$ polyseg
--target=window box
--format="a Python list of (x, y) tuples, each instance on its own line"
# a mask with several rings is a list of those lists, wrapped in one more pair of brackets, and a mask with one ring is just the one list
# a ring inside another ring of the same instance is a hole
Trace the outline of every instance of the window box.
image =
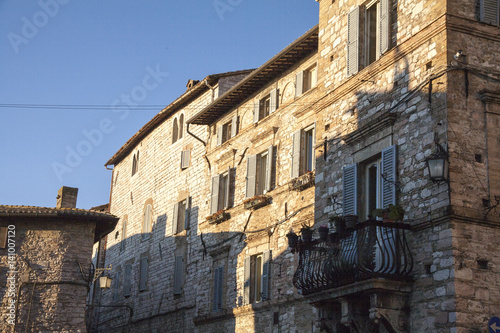
[(207, 217), (206, 220), (210, 223), (219, 223), (224, 221), (230, 218), (230, 214), (227, 212), (223, 210), (221, 210)]
[(243, 202), (244, 204), (244, 208), (247, 209), (257, 209), (264, 206), (268, 205), (270, 202), (270, 197), (263, 195), (259, 195), (248, 199)]
[(309, 171), (304, 174), (292, 180), (292, 189), (295, 190), (301, 191), (315, 184), (315, 174), (313, 171)]

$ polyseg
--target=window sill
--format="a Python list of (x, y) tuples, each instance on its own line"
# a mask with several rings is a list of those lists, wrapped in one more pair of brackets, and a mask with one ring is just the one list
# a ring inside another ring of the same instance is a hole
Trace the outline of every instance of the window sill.
[(290, 186), (292, 190), (301, 191), (302, 191), (314, 185), (315, 183), (315, 173), (314, 171), (310, 171), (296, 178), (291, 180)]
[(230, 214), (227, 212), (223, 210), (206, 217), (206, 219), (209, 224), (217, 224), (227, 220), (230, 218)]
[(250, 209), (255, 210), (270, 204), (271, 202), (271, 197), (264, 195), (258, 195), (246, 200), (243, 202), (245, 210), (246, 209)]

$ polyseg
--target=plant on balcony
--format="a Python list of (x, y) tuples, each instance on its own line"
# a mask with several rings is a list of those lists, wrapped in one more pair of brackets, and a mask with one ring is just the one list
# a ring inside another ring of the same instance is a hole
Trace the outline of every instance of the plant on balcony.
[(385, 209), (377, 209), (373, 211), (372, 216), (382, 218), (384, 222), (401, 222), (404, 218), (405, 213), (406, 213), (404, 209), (401, 205), (395, 205), (391, 204)]
[(219, 211), (205, 218), (210, 223), (218, 223), (226, 220), (229, 219), (230, 214), (223, 210), (219, 210)]
[(353, 228), (355, 227), (357, 222), (358, 222), (358, 216), (356, 215), (345, 215), (344, 218), (346, 224), (346, 228)]
[(298, 243), (298, 235), (291, 230), (286, 236), (287, 236), (288, 240), (289, 248), (291, 248), (293, 250), (297, 247)]
[(292, 189), (301, 191), (313, 185), (315, 181), (315, 176), (314, 171), (307, 171), (306, 173), (292, 180)]
[(265, 195), (257, 195), (253, 197), (248, 199), (247, 199), (243, 202), (244, 204), (244, 208), (247, 209), (256, 209), (264, 206), (269, 204), (270, 202), (270, 197), (269, 197)]
[(345, 231), (346, 227), (346, 222), (343, 216), (333, 215), (335, 216), (330, 217), (330, 221), (335, 227), (335, 232), (341, 233), (341, 232)]
[(302, 225), (301, 232), (301, 236), (303, 241), (306, 242), (311, 242), (312, 240), (312, 236), (314, 232), (314, 229), (304, 223)]
[(326, 241), (328, 237), (329, 232), (329, 228), (325, 225), (323, 225), (318, 228), (318, 233), (321, 240)]

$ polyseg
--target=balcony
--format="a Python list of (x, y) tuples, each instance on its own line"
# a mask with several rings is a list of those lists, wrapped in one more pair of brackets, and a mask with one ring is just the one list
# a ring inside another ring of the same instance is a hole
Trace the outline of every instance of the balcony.
[(413, 259), (408, 244), (406, 235), (409, 225), (402, 223), (368, 220), (358, 224), (353, 228), (337, 233), (328, 234), (324, 239), (317, 239), (310, 242), (299, 241), (296, 247), (299, 254), (299, 263), (292, 282), (302, 295), (308, 295), (366, 280), (375, 279), (383, 279), (405, 281), (409, 280), (413, 267)]

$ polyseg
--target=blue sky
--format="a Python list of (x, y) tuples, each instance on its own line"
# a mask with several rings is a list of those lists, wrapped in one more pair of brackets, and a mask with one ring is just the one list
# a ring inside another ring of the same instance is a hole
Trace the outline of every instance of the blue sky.
[[(47, 206), (55, 206), (57, 190), (64, 185), (80, 188), (77, 207), (88, 208), (109, 202), (111, 172), (102, 166), (135, 132), (165, 106), (183, 93), (188, 79), (201, 79), (210, 74), (258, 67), (318, 23), (318, 4), (313, 0), (266, 1), (250, 0), (188, 0), (180, 1), (150, 0), (146, 1), (116, 0), (47, 0), (35, 1), (1, 0), (0, 8), (0, 204)], [(132, 102), (138, 106), (123, 109), (125, 95), (134, 96)], [(18, 104), (33, 106), (28, 109)]]

